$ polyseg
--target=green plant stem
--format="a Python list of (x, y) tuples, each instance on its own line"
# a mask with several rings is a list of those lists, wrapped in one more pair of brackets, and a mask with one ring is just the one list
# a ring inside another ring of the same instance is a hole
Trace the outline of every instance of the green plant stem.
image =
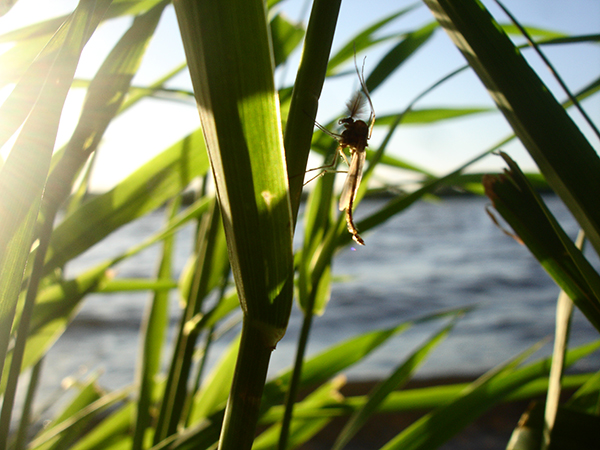
[(256, 425), (259, 415), (261, 400), (268, 369), (272, 348), (266, 342), (264, 329), (257, 323), (244, 316), (240, 346), (231, 392), (228, 400), (219, 443), (219, 450), (240, 450), (251, 449), (253, 443)]
[(31, 413), (33, 406), (36, 391), (39, 384), (40, 376), (43, 364), (44, 358), (41, 358), (34, 366), (32, 370), (27, 393), (24, 405), (21, 419), (14, 446), (14, 450), (22, 450), (26, 448), (26, 441), (28, 434), (29, 427), (31, 419)]
[(0, 417), (0, 450), (6, 450), (12, 412), (14, 405), (15, 396), (27, 341), (29, 328), (44, 264), (45, 258), (49, 243), (49, 239), (53, 226), (54, 214), (43, 222), (42, 228), (39, 241), (40, 243), (37, 249), (23, 308), (18, 327), (16, 339), (12, 354), (12, 359), (2, 406)]
[(307, 307), (304, 317), (303, 323), (298, 343), (292, 376), (286, 396), (284, 414), (282, 420), (281, 430), (278, 447), (278, 450), (286, 450), (287, 442), (289, 435), (289, 430), (293, 414), (294, 405), (297, 397), (300, 385), (304, 358), (312, 324), (315, 295), (311, 295)]
[[(141, 450), (144, 445), (144, 438), (146, 431), (151, 425), (152, 396), (155, 389), (155, 378), (160, 369), (162, 348), (168, 325), (168, 315), (169, 289), (154, 292), (153, 298), (143, 321), (141, 338), (143, 339), (141, 358), (138, 376), (139, 391), (136, 418), (132, 446), (132, 450)], [(175, 236), (171, 235), (164, 239), (161, 259), (157, 275), (157, 279), (169, 279), (171, 275)], [(167, 223), (175, 217), (181, 205), (181, 195), (170, 202), (167, 211)]]
[(296, 222), (304, 179), (314, 127), (314, 120), (316, 116), (319, 100), (326, 73), (329, 56), (341, 4), (341, 0), (315, 0), (311, 12), (306, 34), (302, 57), (295, 82), (284, 137), (284, 143), (290, 190), (290, 197), (294, 222)]

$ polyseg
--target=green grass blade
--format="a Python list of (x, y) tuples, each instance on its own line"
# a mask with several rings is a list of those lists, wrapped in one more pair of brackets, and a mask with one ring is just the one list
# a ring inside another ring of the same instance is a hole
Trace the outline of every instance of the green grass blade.
[(104, 61), (89, 86), (79, 121), (59, 161), (54, 164), (47, 182), (44, 198), (45, 206), (51, 211), (53, 221), (54, 213), (71, 192), (73, 184), (81, 168), (99, 145), (109, 124), (117, 114), (129, 90), (131, 82), (140, 65), (146, 49), (164, 9), (169, 2), (163, 1), (147, 12), (135, 18), (131, 26), (114, 47)]
[(378, 36), (380, 30), (394, 20), (412, 11), (420, 5), (420, 3), (414, 3), (414, 4), (404, 7), (398, 11), (387, 16), (354, 35), (330, 58), (327, 70), (329, 75), (335, 74), (339, 66), (348, 61), (351, 61), (355, 54), (367, 49), (372, 46), (381, 42), (384, 40), (396, 37), (394, 36), (383, 38)]
[[(377, 413), (394, 413), (403, 412), (426, 411), (446, 406), (458, 398), (469, 387), (469, 383), (458, 383), (449, 385), (442, 385), (392, 391), (379, 408)], [(351, 396), (335, 400), (319, 409), (305, 406), (302, 402), (297, 403), (294, 416), (298, 419), (306, 419), (324, 417), (333, 417), (346, 416), (361, 410), (369, 399), (365, 394), (360, 396)], [(547, 373), (527, 383), (506, 396), (502, 401), (511, 402), (525, 400), (544, 395), (548, 387)], [(564, 389), (570, 389), (583, 388), (587, 382), (591, 382), (595, 374), (586, 373), (577, 375), (567, 375), (564, 379)], [(280, 421), (283, 414), (283, 406), (278, 405), (270, 408), (261, 418), (260, 423), (266, 425)]]
[[(125, 400), (129, 394), (129, 389), (124, 389), (104, 395), (95, 401), (90, 403), (72, 414), (68, 415), (59, 423), (48, 430), (43, 431), (29, 444), (29, 448), (34, 449), (45, 448), (44, 444), (51, 442), (64, 433), (72, 431), (76, 431), (76, 427), (80, 427), (108, 408), (116, 404)], [(80, 447), (81, 441), (80, 441), (70, 448)], [(126, 409), (122, 407), (119, 411)]]
[(224, 408), (226, 402), (229, 394), (234, 371), (237, 354), (239, 350), (239, 338), (233, 341), (223, 353), (219, 361), (211, 371), (202, 385), (194, 400), (193, 408), (190, 414), (190, 423), (195, 424)]
[(494, 100), (552, 187), (577, 219), (597, 253), (600, 253), (600, 213), (596, 199), (600, 197), (600, 158), (562, 107), (556, 100), (483, 6), (474, 0), (466, 0), (459, 3), (448, 0), (425, 0), (428, 6), (485, 85)]
[[(266, 24), (261, 2), (242, 2), (235, 8), (241, 8), (240, 15), (231, 15), (231, 9), (225, 14), (226, 4), (221, 3), (217, 9), (177, 10), (185, 46), (217, 187), (228, 243), (231, 250), (232, 270), (238, 287), (241, 291), (240, 301), (254, 320), (278, 323), (285, 328), (288, 318), (289, 304), (279, 313), (277, 299), (284, 291), (291, 295), (290, 270), (292, 265), (290, 214), (285, 166)], [(211, 43), (215, 39), (222, 39), (217, 47)], [(222, 54), (229, 54), (229, 58), (224, 59)], [(265, 279), (265, 268), (269, 274)]]
[(453, 320), (452, 322), (430, 338), (419, 348), (412, 353), (386, 380), (376, 386), (369, 394), (368, 399), (362, 408), (352, 415), (338, 436), (331, 450), (339, 450), (345, 447), (352, 438), (377, 410), (382, 402), (386, 399), (393, 390), (397, 389), (407, 383), (418, 368), (426, 359), (429, 355), (448, 335), (457, 321)]
[(485, 374), (469, 386), (462, 396), (450, 404), (424, 416), (383, 447), (382, 450), (390, 450), (401, 449), (405, 450), (432, 449), (442, 444), (468, 424), (476, 417), (495, 403), (509, 392), (535, 378), (538, 374), (533, 370), (523, 370), (519, 372), (520, 376), (514, 377), (514, 371), (515, 367), (538, 349), (540, 345), (536, 345), (515, 358)]
[(194, 177), (206, 173), (208, 166), (208, 159), (204, 147), (204, 141), (201, 130), (197, 130), (172, 146), (137, 170), (111, 190), (85, 203), (65, 219), (53, 232), (50, 249), (46, 263), (47, 271), (64, 264), (98, 242), (121, 226), (155, 209), (184, 189)]
[[(21, 371), (26, 369), (37, 363), (55, 341), (64, 331), (67, 325), (71, 320), (76, 307), (87, 293), (97, 288), (106, 278), (106, 268), (103, 267), (86, 273), (74, 280), (67, 281), (44, 289), (39, 293), (30, 322), (26, 348), (21, 358)], [(8, 372), (4, 372), (0, 385), (0, 393), (4, 393), (7, 385)], [(13, 354), (12, 350), (7, 352), (6, 361), (7, 366), (12, 362)]]
[[(402, 125), (424, 125), (450, 119), (461, 118), (466, 116), (494, 111), (494, 108), (488, 108), (466, 107), (464, 108), (435, 108), (415, 109), (405, 112), (402, 118)], [(388, 126), (393, 124), (398, 114), (388, 114), (377, 116), (376, 126)]]
[(371, 93), (378, 87), (402, 64), (428, 41), (438, 27), (437, 22), (432, 22), (419, 29), (407, 34), (406, 37), (393, 48), (380, 60), (378, 64), (369, 75), (366, 81), (367, 87)]
[(585, 384), (578, 389), (568, 401), (565, 406), (571, 409), (598, 415), (600, 412), (600, 372), (598, 372), (588, 380), (587, 380)]
[(284, 334), (291, 310), (293, 289), (292, 214), (277, 95), (273, 79), (274, 64), (264, 2), (260, 0), (245, 1), (228, 0), (219, 2), (176, 2), (175, 6), (207, 145), (220, 205), (233, 275), (244, 315), (239, 357), (220, 441), (220, 448), (240, 450), (251, 447), (271, 351)]
[(302, 57), (294, 85), (285, 131), (285, 151), (290, 190), (291, 207), (295, 225), (296, 222), (311, 143), (318, 104), (326, 74), (329, 56), (340, 7), (341, 0), (314, 0), (307, 28)]
[[(400, 449), (405, 450), (428, 449), (436, 448), (460, 431), (482, 413), (507, 396), (528, 383), (540, 377), (549, 375), (550, 360), (546, 359), (530, 364), (515, 371), (514, 366), (528, 356), (535, 347), (529, 350), (484, 376), (475, 382), (457, 399), (451, 403), (423, 417), (401, 433), (386, 445), (382, 450)], [(567, 366), (599, 348), (600, 342), (596, 342), (583, 346), (569, 352), (567, 356)]]
[[(59, 32), (59, 37), (50, 43), (48, 53), (43, 56), (50, 68), (43, 75), (39, 94), (18, 136), (6, 162), (0, 170), (0, 214), (3, 218), (0, 228), (0, 254), (6, 255), (9, 243), (18, 244), (20, 249), (12, 248), (14, 261), (0, 261), (11, 264), (26, 262), (19, 252), (30, 252), (32, 229), (49, 168), (49, 164), (57, 133), (60, 115), (82, 50), (97, 22), (94, 14), (96, 3), (82, 2)], [(26, 341), (26, 335), (18, 334), (11, 364), (10, 379), (6, 386), (0, 419), (0, 448), (5, 449), (16, 388)], [(2, 297), (0, 308), (0, 323), (9, 325), (15, 310), (16, 300), (16, 284), (20, 284), (24, 266), (14, 268), (18, 276), (12, 280), (0, 280), (6, 293), (12, 293), (11, 297)], [(29, 316), (32, 310), (35, 296), (31, 294), (25, 303), (21, 329), (21, 333), (27, 333)], [(6, 326), (0, 338), (0, 357), (4, 360), (10, 326)], [(13, 240), (15, 233), (24, 226), (18, 236), (24, 240), (17, 242)], [(100, 11), (107, 3), (97, 5)]]
[[(8, 241), (7, 244), (0, 253), (0, 377), (4, 374), (4, 366), (10, 340), (10, 335), (17, 307), (19, 294), (21, 292), (23, 275), (29, 254), (29, 248), (33, 239), (34, 228), (37, 221), (37, 211), (30, 212), (20, 228)], [(39, 200), (38, 199), (37, 204), (39, 208)]]
[[(51, 423), (49, 423), (39, 435), (46, 433), (62, 424), (63, 422), (68, 421), (82, 410), (101, 398), (102, 390), (97, 383), (97, 374), (90, 379), (86, 381), (82, 385), (75, 387), (78, 391), (74, 398), (68, 403)], [(66, 428), (63, 432), (38, 447), (39, 450), (59, 450), (68, 447), (73, 444), (82, 433), (85, 427), (89, 426), (92, 416), (88, 416)]]
[[(168, 326), (169, 289), (155, 291), (152, 301), (144, 318), (140, 334), (143, 344), (137, 371), (139, 389), (137, 399), (137, 407), (133, 437), (132, 450), (142, 450), (146, 431), (151, 425), (151, 419), (152, 395), (155, 389), (155, 380), (160, 370), (162, 350)], [(158, 279), (171, 279), (172, 266), (175, 236), (172, 235), (164, 239), (161, 259), (157, 275)], [(181, 196), (172, 201), (167, 213), (170, 219), (174, 218), (181, 204)]]
[[(464, 313), (465, 309), (459, 309), (442, 314), (432, 314), (416, 320), (404, 322), (394, 327), (372, 331), (355, 336), (331, 347), (316, 355), (308, 357), (304, 365), (301, 388), (317, 385), (333, 377), (342, 371), (365, 358), (391, 338), (411, 328), (415, 323), (419, 323)], [(290, 382), (291, 370), (287, 370), (267, 385), (266, 391), (275, 397), (279, 395), (283, 386)]]
[(295, 24), (291, 22), (282, 14), (276, 14), (270, 21), (270, 28), (273, 45), (274, 62), (276, 67), (284, 63), (288, 57), (300, 43), (305, 34), (305, 30), (301, 24)]
[(197, 319), (203, 312), (203, 302), (208, 292), (208, 283), (214, 270), (220, 274), (224, 271), (220, 265), (215, 263), (214, 258), (222, 259), (217, 246), (223, 239), (218, 238), (222, 232), (221, 219), (216, 199), (213, 199), (210, 209), (202, 218), (198, 233), (197, 252), (193, 273), (193, 280), (185, 298), (185, 308), (177, 336), (174, 350), (156, 428), (154, 440), (155, 444), (175, 433), (182, 422), (186, 422), (183, 417), (185, 401), (189, 385), (189, 379), (196, 342), (202, 327), (193, 325)]
[[(132, 444), (130, 435), (131, 427), (131, 422), (134, 412), (134, 404), (130, 402), (124, 404), (119, 408), (103, 419), (89, 432), (68, 449), (71, 450), (88, 450), (113, 449), (113, 446), (124, 445), (124, 447), (119, 447), (123, 450), (130, 449)], [(108, 394), (97, 402), (92, 406), (101, 406), (102, 402), (106, 402), (106, 398), (115, 394)], [(96, 414), (96, 410), (91, 412)]]
[[(45, 351), (62, 333), (67, 325), (71, 320), (85, 295), (91, 292), (119, 292), (135, 290), (161, 290), (177, 288), (177, 283), (172, 280), (137, 280), (125, 279), (111, 280), (107, 270), (112, 266), (160, 241), (171, 235), (184, 224), (206, 211), (208, 204), (208, 199), (201, 198), (176, 216), (161, 230), (143, 242), (112, 259), (103, 262), (88, 270), (72, 280), (62, 280), (46, 287), (38, 294), (29, 329), (30, 334), (23, 363), (22, 370), (26, 369), (38, 361)], [(220, 307), (217, 314), (210, 315), (206, 322), (211, 324), (210, 319), (216, 320), (231, 311), (232, 307), (227, 308)], [(231, 299), (225, 305), (235, 305), (235, 299)]]
[[(331, 421), (332, 417), (322, 416), (320, 419), (314, 418), (311, 420), (300, 419), (291, 421), (288, 443), (288, 448), (296, 448), (305, 443), (321, 430)], [(303, 401), (303, 406), (309, 409), (319, 409), (340, 400), (341, 396), (339, 390), (345, 383), (345, 377), (338, 377), (326, 383), (325, 383), (309, 395)], [(256, 438), (252, 450), (277, 450), (281, 426), (278, 424), (271, 427), (262, 433)]]
[(500, 177), (486, 176), (483, 181), (488, 196), (496, 209), (513, 229), (552, 278), (568, 295), (596, 329), (600, 330), (600, 276), (569, 238), (540, 198), (530, 185), (518, 166), (505, 153), (501, 154), (511, 169)]
[[(57, 96), (50, 101), (57, 103), (45, 112), (49, 115), (53, 109), (59, 108), (56, 117), (46, 119), (47, 130), (42, 131), (52, 133), (52, 122), (59, 121), (61, 108), (60, 93), (68, 90), (73, 80), (73, 72), (81, 51), (99, 23), (110, 4), (107, 0), (96, 5), (83, 1), (73, 14), (59, 19), (53, 19), (41, 35), (39, 32), (34, 33), (35, 39), (22, 39), (18, 30), (5, 36), (7, 41), (17, 40), (14, 47), (0, 57), (3, 69), (2, 74), (8, 77), (7, 82), (18, 83), (0, 109), (0, 120), (3, 125), (0, 129), (0, 145), (4, 145), (9, 138), (14, 134), (28, 116), (36, 103), (40, 101), (39, 95), (45, 90), (46, 101), (48, 101), (48, 90)], [(72, 35), (73, 30), (79, 30), (82, 35)], [(81, 17), (80, 12), (85, 9), (88, 15)], [(58, 84), (54, 84), (55, 78), (62, 81)], [(44, 26), (37, 24), (32, 27)]]

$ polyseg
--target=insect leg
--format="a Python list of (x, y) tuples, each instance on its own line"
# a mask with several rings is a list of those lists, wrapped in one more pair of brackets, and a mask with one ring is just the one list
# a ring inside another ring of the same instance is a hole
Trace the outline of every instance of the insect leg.
[(304, 186), (314, 180), (323, 176), (327, 173), (347, 173), (347, 171), (343, 171), (331, 170), (336, 167), (338, 155), (341, 154), (345, 162), (349, 165), (348, 161), (343, 151), (343, 147), (339, 146), (334, 155), (332, 162), (329, 164), (307, 170), (306, 173), (317, 170), (322, 170), (319, 174), (311, 178), (303, 184)]

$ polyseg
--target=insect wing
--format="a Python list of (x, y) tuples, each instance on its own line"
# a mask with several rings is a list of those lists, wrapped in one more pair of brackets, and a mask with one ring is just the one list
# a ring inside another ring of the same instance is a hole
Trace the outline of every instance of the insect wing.
[(345, 210), (350, 207), (355, 198), (361, 181), (363, 168), (367, 151), (355, 151), (352, 156), (350, 166), (340, 198), (339, 209), (341, 211)]

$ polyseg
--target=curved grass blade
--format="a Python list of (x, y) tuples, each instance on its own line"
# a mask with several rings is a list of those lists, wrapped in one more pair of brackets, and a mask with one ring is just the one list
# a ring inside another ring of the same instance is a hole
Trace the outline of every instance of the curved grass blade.
[(86, 250), (123, 225), (155, 209), (185, 189), (192, 179), (205, 173), (209, 168), (208, 159), (204, 147), (204, 141), (201, 130), (197, 130), (175, 144), (141, 167), (111, 190), (85, 203), (70, 215), (54, 230), (46, 263), (47, 272), (58, 266), (62, 266), (68, 261)]
[(273, 51), (275, 67), (277, 67), (285, 62), (290, 54), (293, 52), (301, 41), (305, 34), (305, 30), (301, 24), (295, 24), (289, 21), (286, 17), (281, 14), (277, 14), (270, 20), (270, 30), (273, 43)]
[(448, 0), (425, 0), (428, 6), (485, 85), (492, 97), (554, 190), (563, 200), (580, 224), (594, 248), (600, 255), (600, 210), (595, 199), (600, 198), (600, 158), (563, 108), (556, 100), (487, 11), (479, 2), (468, 0), (458, 3)]
[(437, 22), (432, 22), (408, 34), (380, 60), (378, 64), (368, 77), (366, 81), (367, 87), (371, 93), (378, 87), (402, 64), (428, 41), (438, 27)]
[(329, 61), (327, 71), (328, 76), (335, 74), (338, 67), (348, 61), (352, 60), (355, 54), (367, 49), (372, 46), (386, 40), (397, 37), (395, 36), (390, 36), (382, 38), (377, 36), (377, 33), (384, 27), (394, 20), (412, 11), (421, 5), (417, 2), (385, 17), (381, 20), (369, 26), (350, 38), (345, 45), (332, 56)]
[[(326, 426), (331, 421), (333, 417), (323, 416), (319, 418), (314, 418), (307, 420), (302, 418), (298, 419), (294, 418), (291, 423), (287, 448), (297, 448), (309, 440)], [(303, 406), (309, 409), (319, 409), (340, 400), (342, 397), (338, 390), (346, 383), (345, 377), (339, 376), (330, 381), (325, 383), (310, 394), (303, 401)], [(280, 447), (277, 446), (281, 426), (278, 424), (271, 427), (259, 435), (256, 439), (253, 446), (253, 450), (275, 450)]]
[[(436, 448), (456, 434), (473, 421), (478, 416), (511, 393), (540, 376), (548, 374), (550, 363), (548, 359), (537, 362), (516, 370), (516, 366), (527, 358), (540, 345), (536, 345), (510, 361), (489, 372), (477, 380), (466, 389), (459, 398), (448, 405), (424, 416), (383, 447), (382, 450), (420, 450)], [(567, 365), (600, 347), (600, 341), (580, 348), (569, 352)]]
[[(0, 214), (3, 218), (0, 228), (0, 264), (3, 268), (7, 264), (13, 267), (8, 274), (3, 270), (2, 276), (17, 275), (12, 279), (0, 279), (0, 323), (3, 327), (0, 336), (0, 369), (3, 369), (10, 329), (24, 268), (25, 256), (30, 250), (33, 229), (45, 183), (58, 128), (59, 119), (82, 49), (96, 25), (95, 6), (100, 10), (108, 4), (82, 2), (61, 30), (57, 39), (53, 41), (46, 56), (50, 69), (45, 71), (39, 94), (34, 106), (20, 132), (6, 162), (0, 170)], [(0, 448), (5, 447), (20, 367), (26, 339), (24, 335), (18, 335), (0, 417)], [(34, 295), (24, 305), (26, 321), (22, 321), (22, 332), (27, 333), (27, 321), (33, 308)]]
[(600, 276), (590, 264), (581, 251), (577, 249), (545, 205), (542, 200), (529, 184), (517, 165), (506, 154), (500, 153), (511, 169), (504, 175), (497, 177), (485, 176), (483, 182), (488, 196), (496, 209), (509, 224), (556, 283), (564, 290), (595, 328), (600, 331)]
[(375, 412), (392, 391), (399, 388), (409, 381), (413, 374), (429, 355), (448, 335), (455, 325), (457, 317), (453, 321), (425, 342), (421, 347), (416, 350), (400, 365), (395, 370), (385, 381), (379, 384), (369, 393), (367, 401), (362, 408), (354, 413), (350, 418), (338, 436), (331, 450), (340, 450), (346, 446), (352, 438)]
[(92, 152), (96, 150), (109, 124), (118, 112), (130, 87), (131, 82), (140, 65), (149, 41), (152, 37), (164, 9), (170, 2), (164, 0), (147, 12), (135, 18), (131, 26), (114, 47), (101, 66), (89, 86), (79, 121), (71, 138), (57, 163), (55, 158), (46, 187), (44, 198), (44, 213), (49, 215), (48, 219), (53, 221), (56, 211), (70, 193), (75, 179)]
[[(461, 396), (469, 386), (470, 383), (457, 383), (449, 385), (442, 385), (398, 390), (391, 392), (379, 407), (377, 413), (390, 413), (424, 411), (435, 409), (449, 404)], [(368, 400), (367, 395), (357, 395), (335, 400), (319, 409), (304, 406), (303, 402), (297, 402), (294, 416), (299, 419), (306, 419), (324, 417), (340, 417), (355, 413), (362, 409)], [(547, 392), (548, 385), (547, 372), (525, 384), (503, 398), (502, 402), (514, 402), (542, 396)], [(590, 385), (596, 377), (592, 372), (578, 375), (567, 375), (564, 379), (564, 389), (583, 389), (589, 381)], [(266, 425), (280, 421), (283, 415), (283, 408), (280, 404), (270, 408), (261, 418), (260, 423)]]

